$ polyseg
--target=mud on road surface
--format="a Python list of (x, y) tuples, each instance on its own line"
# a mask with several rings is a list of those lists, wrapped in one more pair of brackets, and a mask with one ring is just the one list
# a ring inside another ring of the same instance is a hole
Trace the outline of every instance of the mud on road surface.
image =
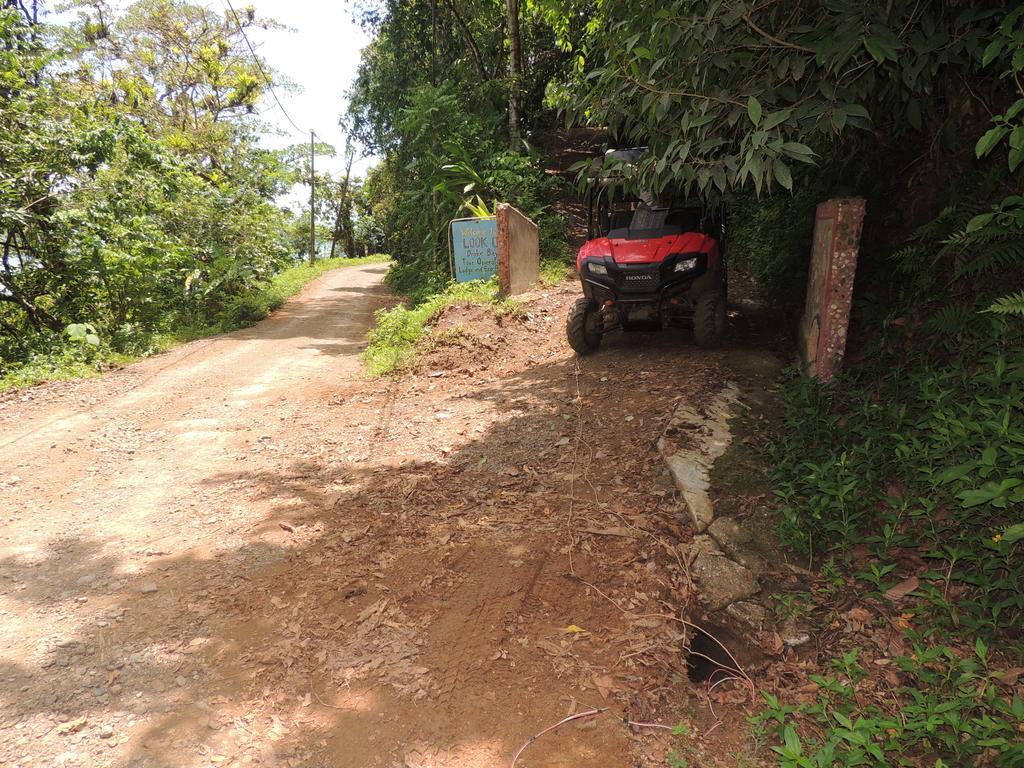
[(403, 768), (507, 766), (531, 737), (571, 714), (608, 708), (547, 733), (524, 749), (517, 766), (654, 766), (681, 744), (665, 726), (687, 723), (686, 750), (703, 765), (731, 766), (751, 750), (739, 686), (721, 686), (712, 709), (703, 688), (687, 678), (680, 611), (698, 605), (682, 554), (692, 533), (654, 445), (678, 398), (701, 398), (723, 385), (730, 352), (700, 353), (686, 334), (609, 337), (600, 354), (577, 362), (564, 341), (564, 317), (576, 289), (568, 285), (527, 296), (522, 313), (496, 319), (484, 308), (455, 308), (438, 321), (446, 332), (414, 373), (387, 380), (367, 380), (358, 360), (374, 310), (393, 301), (381, 284), (385, 264), (329, 272), (267, 320), (253, 328), (185, 346), (96, 380), (47, 386), (5, 396), (0, 403), (0, 442), (6, 455), (0, 493), (0, 764), (16, 766), (398, 766)]

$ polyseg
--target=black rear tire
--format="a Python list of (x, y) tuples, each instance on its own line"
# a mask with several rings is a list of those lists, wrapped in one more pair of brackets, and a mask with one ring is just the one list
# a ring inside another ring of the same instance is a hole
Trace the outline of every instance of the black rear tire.
[(725, 333), (726, 323), (726, 304), (724, 295), (718, 291), (711, 291), (702, 295), (697, 301), (694, 314), (694, 335), (697, 345), (703, 348), (713, 348), (719, 345)]
[(599, 348), (603, 332), (603, 323), (598, 304), (582, 296), (574, 304), (570, 311), (567, 321), (567, 335), (570, 346), (580, 356), (591, 354)]

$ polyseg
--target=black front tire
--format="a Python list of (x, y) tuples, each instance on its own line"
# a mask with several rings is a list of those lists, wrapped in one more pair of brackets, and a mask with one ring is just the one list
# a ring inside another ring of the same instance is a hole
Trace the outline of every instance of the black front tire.
[(726, 323), (726, 303), (724, 295), (718, 291), (704, 293), (697, 301), (694, 314), (694, 335), (697, 345), (702, 348), (714, 348), (720, 344), (725, 333)]
[(576, 301), (569, 313), (567, 321), (567, 335), (570, 346), (580, 356), (591, 354), (599, 348), (603, 332), (603, 323), (599, 307), (595, 302), (583, 297)]

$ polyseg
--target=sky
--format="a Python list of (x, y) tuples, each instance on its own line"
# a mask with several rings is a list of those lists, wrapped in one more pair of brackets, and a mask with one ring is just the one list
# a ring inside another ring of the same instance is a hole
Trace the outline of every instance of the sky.
[[(305, 132), (299, 135), (270, 95), (265, 96), (262, 118), (286, 135), (280, 136), (264, 136), (263, 143), (270, 148), (281, 148), (301, 141), (308, 144), (310, 128), (315, 131), (319, 140), (333, 145), (337, 153), (334, 157), (318, 156), (315, 164), (318, 171), (325, 170), (337, 175), (344, 173), (345, 136), (337, 122), (346, 105), (344, 94), (355, 79), (362, 48), (370, 41), (351, 17), (350, 4), (341, 0), (231, 0), (236, 10), (245, 5), (254, 5), (258, 15), (276, 20), (286, 28), (246, 31), (257, 51), (282, 78), (294, 84), (296, 89), (276, 88), (277, 96), (295, 124)], [(372, 157), (362, 157), (362, 149), (358, 147), (352, 174), (361, 176), (377, 159)], [(308, 200), (308, 187), (300, 185), (293, 188), (283, 203), (297, 205)], [(223, 0), (212, 0), (208, 5), (215, 7)]]
[[(275, 88), (279, 99), (292, 119), (303, 131), (300, 135), (292, 126), (269, 94), (264, 97), (262, 119), (285, 135), (266, 135), (263, 140), (267, 148), (278, 148), (301, 142), (308, 144), (310, 128), (315, 131), (320, 140), (334, 146), (338, 152), (335, 157), (317, 156), (316, 168), (343, 174), (345, 137), (338, 124), (338, 118), (345, 108), (344, 94), (355, 78), (362, 49), (370, 40), (352, 19), (350, 3), (343, 0), (231, 0), (237, 12), (249, 5), (254, 6), (259, 17), (271, 18), (283, 25), (283, 29), (248, 29), (247, 34), (260, 55), (281, 78), (295, 84), (296, 89)], [(360, 176), (377, 160), (373, 157), (363, 158), (358, 150), (352, 173)], [(226, 10), (225, 0), (194, 0), (222, 13)], [(305, 195), (300, 188), (291, 193), (297, 199)], [(123, 0), (111, 4), (122, 7), (130, 4)], [(54, 14), (49, 19), (58, 22), (63, 14)], [(51, 9), (57, 2), (46, 2)]]
[[(286, 29), (250, 31), (250, 38), (260, 54), (280, 75), (302, 89), (299, 93), (277, 88), (277, 94), (285, 109), (304, 134), (298, 135), (270, 96), (265, 99), (264, 119), (281, 130), (289, 132), (286, 137), (267, 137), (267, 146), (279, 147), (302, 141), (309, 142), (309, 128), (315, 131), (321, 140), (333, 145), (338, 151), (336, 158), (317, 157), (317, 167), (343, 173), (345, 137), (338, 124), (338, 118), (345, 107), (344, 94), (355, 78), (361, 50), (370, 41), (351, 19), (350, 4), (341, 0), (231, 0), (238, 10), (244, 5), (254, 5), (258, 15), (274, 19), (284, 25)], [(375, 161), (371, 158), (357, 158), (353, 171), (362, 174)], [(207, 5), (217, 8), (222, 0), (214, 0)]]

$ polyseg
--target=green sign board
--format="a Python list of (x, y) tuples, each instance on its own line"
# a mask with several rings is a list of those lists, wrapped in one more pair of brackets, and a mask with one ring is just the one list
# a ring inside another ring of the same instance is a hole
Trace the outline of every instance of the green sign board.
[(497, 273), (498, 258), (497, 237), (497, 223), (494, 217), (452, 220), (450, 233), (454, 273), (457, 282), (489, 279)]

